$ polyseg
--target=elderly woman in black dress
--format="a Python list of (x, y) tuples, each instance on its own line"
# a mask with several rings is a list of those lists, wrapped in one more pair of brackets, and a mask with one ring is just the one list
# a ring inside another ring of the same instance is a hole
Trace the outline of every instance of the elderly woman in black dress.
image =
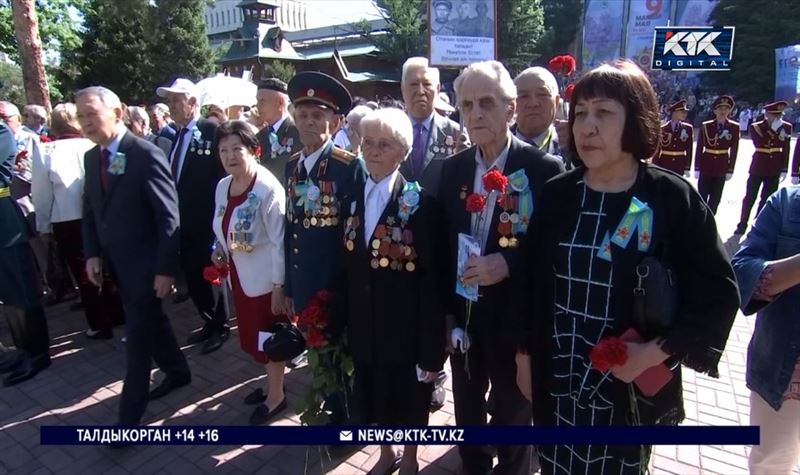
[[(413, 141), (412, 128), (405, 114), (397, 109), (381, 109), (367, 114), (361, 121), (362, 149), (369, 177), (364, 187), (356, 192), (356, 196), (342, 204), (344, 221), (341, 288), (337, 293), (345, 301), (334, 327), (346, 326), (348, 343), (354, 362), (354, 405), (363, 422), (390, 425), (427, 425), (432, 384), (444, 362), (444, 319), (437, 292), (439, 285), (432, 247), (437, 240), (435, 202), (413, 182), (407, 182), (398, 171), (400, 165), (407, 157)], [(383, 445), (379, 460), (370, 473), (383, 474), (400, 468), (400, 474), (417, 472), (416, 446), (406, 446), (401, 458), (390, 445)]]
[[(533, 403), (535, 425), (561, 426), (678, 424), (684, 417), (680, 371), (681, 364), (717, 378), (717, 366), (739, 304), (735, 278), (725, 250), (717, 234), (714, 216), (695, 190), (684, 178), (648, 163), (657, 151), (659, 136), (658, 105), (654, 90), (641, 70), (628, 61), (595, 68), (576, 83), (568, 113), (572, 146), (581, 162), (577, 168), (546, 183), (529, 242), (525, 242), (527, 275), (518, 298), (527, 339), (520, 347), (517, 378), (520, 389)], [(539, 446), (542, 473), (639, 473), (647, 468), (650, 446)], [(679, 296), (673, 324), (654, 335), (637, 326), (633, 304), (633, 290), (637, 285), (637, 267), (646, 256), (654, 256), (674, 271)], [(633, 327), (644, 337), (640, 344), (626, 339), (627, 361), (603, 372), (591, 366), (589, 352), (601, 339), (621, 335)], [(630, 384), (646, 370), (665, 363), (672, 379), (652, 396), (645, 396), (636, 384)], [(634, 405), (638, 410), (638, 422), (632, 415)]]

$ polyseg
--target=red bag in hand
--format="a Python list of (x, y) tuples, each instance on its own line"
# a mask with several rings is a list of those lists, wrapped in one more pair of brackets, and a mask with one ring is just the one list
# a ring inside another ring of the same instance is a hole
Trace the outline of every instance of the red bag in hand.
[[(658, 393), (673, 377), (673, 375), (669, 368), (663, 363), (649, 368), (640, 374), (633, 382), (645, 396), (651, 397)], [(630, 328), (620, 336), (623, 341), (635, 343), (643, 343), (643, 339), (639, 333), (634, 329)]]

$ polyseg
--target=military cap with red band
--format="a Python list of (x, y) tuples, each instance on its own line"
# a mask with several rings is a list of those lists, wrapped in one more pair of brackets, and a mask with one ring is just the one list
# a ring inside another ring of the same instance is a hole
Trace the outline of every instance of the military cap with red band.
[(336, 79), (324, 73), (314, 71), (300, 72), (290, 80), (287, 90), (289, 96), (295, 106), (307, 103), (317, 104), (329, 108), (337, 114), (347, 114), (352, 107), (352, 97), (345, 87)]
[(680, 100), (676, 102), (669, 106), (669, 112), (682, 111), (686, 111), (687, 109), (687, 101), (685, 100)]
[(734, 107), (735, 103), (732, 97), (728, 95), (721, 95), (714, 100), (712, 104), (712, 109), (716, 109), (718, 107), (722, 106), (726, 106), (732, 109)]
[(772, 113), (782, 113), (789, 104), (785, 101), (777, 101), (772, 103), (766, 104), (764, 107), (765, 112)]

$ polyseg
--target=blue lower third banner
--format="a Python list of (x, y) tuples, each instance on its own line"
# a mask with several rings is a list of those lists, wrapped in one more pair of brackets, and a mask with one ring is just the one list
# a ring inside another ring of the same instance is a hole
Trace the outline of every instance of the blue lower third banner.
[(42, 426), (40, 433), (41, 445), (111, 445), (115, 444), (134, 445), (373, 445), (402, 444), (441, 445), (684, 445), (759, 445), (759, 426), (681, 426), (593, 427), (527, 427), (523, 426), (479, 427), (428, 426), (424, 427), (325, 427), (269, 426), (265, 427), (235, 426), (171, 426), (143, 427), (75, 426)]

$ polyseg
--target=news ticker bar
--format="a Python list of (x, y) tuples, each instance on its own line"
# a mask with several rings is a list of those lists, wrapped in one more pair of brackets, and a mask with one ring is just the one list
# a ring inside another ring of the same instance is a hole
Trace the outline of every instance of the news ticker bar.
[(668, 426), (556, 427), (498, 426), (464, 427), (442, 426), (408, 427), (346, 427), (272, 426), (262, 427), (240, 426), (169, 426), (147, 427), (71, 426), (41, 426), (40, 441), (42, 445), (301, 445), (375, 445), (398, 444), (449, 445), (758, 445), (760, 440), (759, 426)]

